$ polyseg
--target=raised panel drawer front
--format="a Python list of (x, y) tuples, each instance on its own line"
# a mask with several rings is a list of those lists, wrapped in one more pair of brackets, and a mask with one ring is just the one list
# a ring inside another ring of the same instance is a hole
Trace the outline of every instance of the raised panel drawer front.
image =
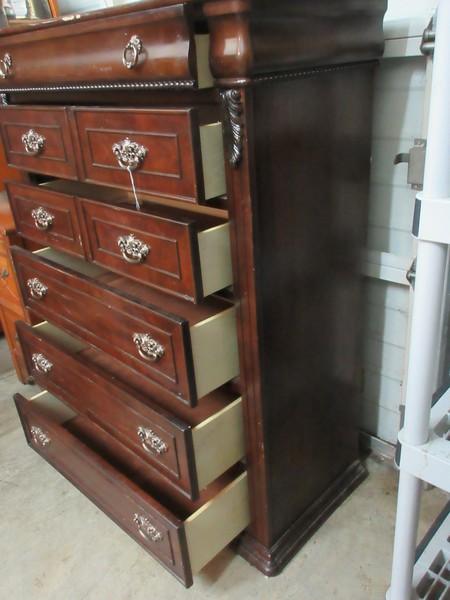
[(211, 86), (213, 81), (208, 65), (209, 35), (194, 36), (190, 23), (189, 6), (182, 3), (151, 9), (156, 5), (154, 1), (146, 5), (138, 3), (124, 14), (124, 8), (113, 9), (99, 18), (98, 13), (63, 17), (54, 28), (52, 23), (19, 33), (16, 28), (13, 36), (3, 32), (0, 41), (1, 70), (2, 76), (0, 88), (6, 89), (42, 90), (61, 89), (65, 90), (144, 89), (185, 89)]
[(208, 490), (197, 503), (186, 500), (169, 499), (155, 489), (145, 472), (146, 465), (129, 450), (89, 420), (76, 415), (46, 391), (28, 400), (17, 393), (15, 400), (27, 440), (30, 446), (70, 481), (159, 562), (188, 587), (192, 584), (192, 574), (197, 572), (240, 533), (249, 523), (249, 508), (247, 478), (245, 472), (234, 478), (224, 477)]
[(85, 181), (100, 183), (131, 189), (130, 171), (137, 190), (165, 197), (174, 198), (193, 203), (198, 203), (226, 193), (222, 135), (221, 123), (200, 124), (197, 109), (129, 109), (73, 108), (78, 138), (80, 142)]
[(4, 148), (8, 164), (17, 168), (29, 171), (71, 179), (77, 179), (76, 159), (69, 126), (67, 109), (60, 107), (34, 107), (2, 106), (0, 112), (0, 124)]
[(75, 198), (70, 196), (34, 186), (24, 184), (9, 182), (6, 186), (10, 204), (14, 217), (17, 233), (26, 238), (45, 246), (51, 246), (76, 255), (84, 256), (81, 234), (76, 205)]
[[(198, 306), (167, 296), (124, 278), (111, 279), (111, 275), (96, 266), (51, 250), (40, 251), (34, 254), (16, 247), (12, 251), (25, 305), (37, 315), (114, 357), (172, 393), (183, 403), (195, 405), (197, 400), (237, 376), (239, 372), (235, 308), (230, 302), (214, 297)], [(108, 277), (108, 285), (100, 280)]]
[(198, 423), (194, 420), (188, 423), (176, 417), (156, 404), (151, 404), (149, 398), (136, 392), (94, 366), (82, 353), (84, 345), (46, 322), (32, 328), (22, 322), (16, 326), (29, 372), (39, 386), (47, 390), (70, 406), (77, 413), (85, 414), (140, 456), (165, 479), (192, 499), (198, 498), (199, 492), (242, 458), (245, 452), (244, 447), (242, 400), (224, 392), (217, 411), (207, 416)]
[(91, 260), (97, 264), (191, 301), (199, 301), (206, 296), (232, 284), (232, 276), (229, 225), (218, 220), (194, 215), (188, 216), (180, 211), (142, 207), (141, 211), (81, 199), (80, 204)]

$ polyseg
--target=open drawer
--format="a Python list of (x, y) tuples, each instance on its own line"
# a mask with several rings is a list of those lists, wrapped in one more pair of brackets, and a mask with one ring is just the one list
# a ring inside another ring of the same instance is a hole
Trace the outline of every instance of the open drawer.
[(85, 257), (96, 264), (146, 284), (191, 301), (197, 302), (209, 295), (231, 285), (233, 281), (232, 275), (229, 224), (222, 219), (147, 202), (143, 203), (140, 210), (136, 210), (127, 193), (122, 190), (72, 182), (65, 180), (55, 180), (39, 186), (8, 181), (6, 186), (18, 233), (24, 237), (45, 246)]
[(165, 567), (187, 586), (192, 585), (192, 574), (198, 571), (250, 524), (247, 479), (246, 473), (224, 476), (195, 503), (187, 500), (174, 500), (154, 488), (146, 475), (147, 465), (100, 428), (85, 418), (77, 416), (68, 408), (47, 392), (42, 392), (29, 400), (18, 394), (14, 398), (29, 445), (71, 482)]
[(190, 410), (188, 420), (177, 417), (115, 378), (109, 376), (84, 356), (85, 345), (46, 322), (32, 327), (22, 322), (17, 322), (17, 331), (28, 369), (38, 385), (56, 396), (78, 413), (88, 416), (142, 458), (156, 471), (156, 475), (193, 499), (198, 498), (200, 491), (243, 458), (245, 454), (242, 407), (242, 399), (223, 391), (215, 393), (215, 398), (209, 402), (209, 407), (198, 416), (196, 410)]
[(211, 297), (200, 305), (194, 305), (158, 292), (126, 278), (115, 276), (92, 264), (50, 249), (33, 253), (14, 246), (12, 252), (25, 306), (38, 316), (108, 354), (170, 392), (181, 402), (194, 406), (198, 400), (239, 375), (239, 368), (235, 305), (220, 297)]

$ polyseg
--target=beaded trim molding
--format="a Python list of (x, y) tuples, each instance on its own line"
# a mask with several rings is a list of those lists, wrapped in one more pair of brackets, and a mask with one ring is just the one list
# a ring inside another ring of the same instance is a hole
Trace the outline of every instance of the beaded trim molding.
[(194, 88), (197, 83), (193, 80), (170, 80), (166, 81), (155, 81), (145, 82), (123, 83), (91, 84), (58, 85), (19, 87), (0, 87), (0, 93), (33, 92), (60, 91), (88, 91), (92, 90), (143, 89), (165, 89)]

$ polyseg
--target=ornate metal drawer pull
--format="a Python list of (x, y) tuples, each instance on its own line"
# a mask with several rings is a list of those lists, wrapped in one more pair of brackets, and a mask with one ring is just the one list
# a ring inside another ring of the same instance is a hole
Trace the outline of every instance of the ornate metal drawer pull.
[(38, 426), (31, 426), (30, 431), (33, 441), (36, 445), (40, 445), (41, 447), (45, 447), (50, 445), (51, 441), (50, 437)]
[(112, 149), (120, 167), (127, 170), (132, 171), (136, 170), (141, 165), (147, 154), (148, 150), (144, 146), (132, 141), (128, 137), (117, 143), (113, 144)]
[(43, 354), (39, 353), (33, 353), (32, 356), (32, 361), (35, 368), (38, 371), (45, 374), (49, 373), (53, 369), (53, 365)]
[(159, 542), (163, 540), (163, 535), (151, 522), (148, 518), (142, 515), (135, 513), (133, 517), (133, 521), (137, 526), (139, 533), (142, 537), (148, 541)]
[(134, 234), (130, 234), (125, 236), (120, 236), (117, 240), (117, 244), (125, 261), (132, 264), (139, 264), (143, 262), (148, 255), (151, 248), (139, 239), (135, 238)]
[(6, 53), (0, 61), (0, 78), (5, 79), (11, 74), (12, 68), (12, 58), (9, 53)]
[(31, 279), (27, 280), (27, 285), (30, 291), (31, 296), (36, 299), (42, 299), (46, 295), (48, 291), (48, 287), (36, 278)]
[(44, 208), (43, 207), (39, 207), (32, 210), (31, 214), (34, 220), (35, 227), (41, 230), (48, 230), (54, 222), (55, 217)]
[(139, 355), (143, 358), (150, 361), (155, 362), (159, 360), (163, 357), (165, 352), (164, 347), (160, 344), (148, 334), (134, 333), (132, 338), (137, 348)]
[(163, 454), (167, 452), (168, 448), (167, 444), (150, 429), (139, 426), (137, 430), (137, 434), (140, 440), (143, 447), (148, 453), (153, 454)]
[(24, 145), (26, 153), (35, 156), (39, 154), (43, 151), (45, 144), (46, 138), (32, 129), (31, 129), (22, 135), (21, 140)]
[(137, 65), (139, 56), (143, 49), (143, 45), (141, 40), (138, 35), (133, 35), (128, 42), (125, 47), (123, 51), (122, 61), (124, 66), (128, 69), (132, 69)]
[(8, 278), (9, 274), (8, 270), (6, 269), (7, 268), (3, 269), (0, 275), (0, 279), (4, 280)]

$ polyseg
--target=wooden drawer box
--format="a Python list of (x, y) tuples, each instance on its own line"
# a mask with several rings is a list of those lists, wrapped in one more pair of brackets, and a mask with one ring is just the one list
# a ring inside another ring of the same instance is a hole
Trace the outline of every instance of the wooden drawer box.
[(4, 78), (0, 79), (0, 88), (8, 89), (65, 90), (76, 89), (83, 90), (133, 88), (147, 89), (205, 87), (213, 84), (208, 65), (208, 35), (194, 36), (189, 23), (189, 7), (184, 3), (149, 10), (147, 6), (126, 15), (121, 7), (107, 17), (95, 18), (95, 13), (64, 18), (63, 26), (53, 27), (51, 23), (38, 31), (27, 31), (19, 33), (16, 29), (3, 31), (0, 41), (1, 69)]
[(48, 245), (76, 255), (84, 256), (84, 252), (75, 198), (66, 194), (60, 194), (48, 189), (25, 184), (8, 182), (6, 187), (18, 234), (44, 246)]
[(83, 172), (83, 179), (89, 182), (107, 184), (130, 189), (130, 175), (126, 167), (131, 165), (136, 189), (145, 192), (196, 203), (224, 194), (226, 190), (221, 123), (199, 123), (199, 112), (195, 109), (129, 109), (73, 108), (77, 133), (81, 149)]
[(188, 216), (181, 211), (144, 207), (141, 211), (80, 199), (80, 211), (85, 229), (87, 251), (91, 260), (96, 264), (189, 300), (198, 302), (205, 296), (231, 285), (232, 278), (229, 225), (215, 219), (192, 215)]
[(17, 394), (15, 400), (28, 443), (34, 449), (117, 523), (128, 534), (187, 586), (192, 585), (192, 573), (198, 571), (246, 527), (249, 521), (247, 478), (245, 473), (238, 475), (236, 479), (222, 478), (197, 503), (166, 498), (155, 490), (146, 475), (146, 465), (124, 446), (115, 441), (112, 437), (87, 419), (76, 415), (46, 391), (29, 400)]
[[(170, 391), (182, 402), (195, 406), (197, 400), (238, 375), (239, 370), (234, 306), (227, 301), (213, 297), (203, 304), (196, 306), (162, 294), (124, 278), (111, 280), (111, 276), (94, 265), (48, 250), (33, 254), (19, 248), (13, 248), (13, 256), (25, 304), (35, 314), (116, 358)], [(108, 285), (98, 280), (103, 275), (108, 278)]]
[(63, 107), (33, 107), (3, 106), (0, 111), (0, 125), (6, 157), (9, 165), (26, 170), (71, 179), (77, 179), (75, 156), (68, 119), (68, 110)]
[(231, 285), (233, 281), (232, 276), (229, 225), (221, 219), (152, 204), (144, 203), (139, 212), (126, 201), (128, 196), (121, 191), (60, 180), (56, 180), (39, 186), (17, 183), (7, 183), (8, 194), (18, 233), (28, 239), (73, 254), (82, 256), (103, 267), (194, 302), (198, 302), (204, 297)]
[(17, 325), (19, 337), (29, 372), (39, 386), (47, 390), (62, 400), (78, 413), (87, 415), (159, 471), (164, 479), (193, 499), (198, 498), (199, 492), (242, 458), (245, 452), (244, 448), (242, 402), (223, 392), (215, 406), (220, 406), (216, 412), (202, 416), (203, 420), (199, 422), (194, 418), (186, 422), (174, 416), (138, 393), (96, 367), (83, 356), (84, 344), (45, 322), (33, 328), (20, 321)]

